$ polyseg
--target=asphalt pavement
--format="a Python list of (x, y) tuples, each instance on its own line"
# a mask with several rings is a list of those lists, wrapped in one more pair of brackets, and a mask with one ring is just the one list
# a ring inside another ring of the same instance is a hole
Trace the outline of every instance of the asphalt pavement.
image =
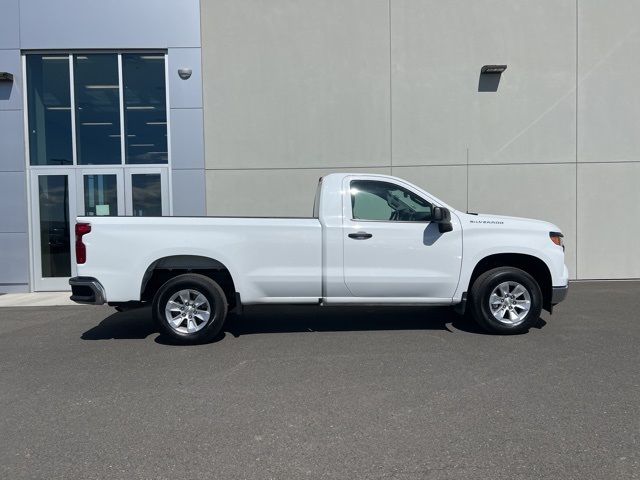
[(256, 307), (230, 318), (223, 334), (211, 344), (187, 347), (174, 345), (156, 332), (146, 309), (118, 314), (109, 307), (79, 306), (0, 308), (0, 478), (5, 479), (270, 479), (624, 479), (640, 477), (640, 282), (573, 283), (567, 300), (526, 334), (515, 336), (488, 335), (446, 308), (368, 308)]

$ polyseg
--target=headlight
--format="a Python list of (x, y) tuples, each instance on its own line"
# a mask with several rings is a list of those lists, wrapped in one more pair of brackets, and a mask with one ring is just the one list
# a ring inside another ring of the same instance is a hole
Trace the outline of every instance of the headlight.
[(562, 233), (558, 232), (550, 232), (549, 235), (552, 242), (557, 245), (562, 247), (564, 252), (564, 239), (563, 241), (564, 236)]

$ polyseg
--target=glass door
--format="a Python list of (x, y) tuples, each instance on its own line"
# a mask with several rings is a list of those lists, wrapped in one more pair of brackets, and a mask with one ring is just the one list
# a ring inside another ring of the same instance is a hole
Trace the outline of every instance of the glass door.
[(106, 51), (26, 53), (23, 57), (23, 71), (25, 80), (28, 140), (27, 145), (30, 189), (32, 277), (34, 290), (69, 290), (68, 278), (77, 274), (75, 264), (75, 216), (157, 216), (170, 214), (169, 149), (167, 95), (167, 52), (150, 51)]
[(85, 168), (76, 170), (76, 191), (79, 193), (77, 201), (78, 207), (78, 216), (116, 216), (125, 214), (125, 209), (123, 173), (122, 168), (115, 168), (107, 169)]
[(167, 168), (137, 168), (125, 168), (125, 187), (127, 194), (126, 209), (125, 214), (132, 216), (165, 216), (169, 215), (169, 198), (167, 174)]
[(33, 247), (34, 291), (54, 291), (69, 290), (68, 278), (76, 275), (74, 239), (75, 220), (77, 216), (116, 216), (120, 215), (143, 216), (169, 216), (168, 172), (166, 168), (133, 167), (129, 168), (31, 168), (31, 192)]
[(73, 225), (75, 221), (76, 212), (75, 189), (75, 173), (72, 169), (31, 169), (31, 196), (33, 244), (34, 290), (50, 291), (69, 290), (68, 278), (75, 274), (75, 261)]

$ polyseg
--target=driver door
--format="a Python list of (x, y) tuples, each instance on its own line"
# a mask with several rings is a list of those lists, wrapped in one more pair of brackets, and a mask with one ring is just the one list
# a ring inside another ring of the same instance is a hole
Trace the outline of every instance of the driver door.
[(437, 303), (450, 301), (457, 287), (461, 265), (462, 249), (461, 228), (456, 218), (452, 219), (453, 231), (440, 233), (437, 224), (430, 221), (433, 203), (410, 184), (400, 183), (377, 177), (353, 177), (346, 177), (343, 187), (350, 194), (343, 197), (343, 266), (345, 283), (353, 297), (370, 299), (374, 298), (421, 303)]

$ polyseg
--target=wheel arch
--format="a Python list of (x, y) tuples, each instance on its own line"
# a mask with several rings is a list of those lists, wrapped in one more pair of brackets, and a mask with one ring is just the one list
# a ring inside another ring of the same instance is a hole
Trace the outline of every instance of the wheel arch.
[(476, 279), (483, 273), (494, 268), (501, 267), (513, 267), (518, 268), (530, 274), (536, 281), (540, 287), (543, 297), (543, 308), (551, 312), (552, 306), (551, 302), (552, 296), (552, 279), (551, 272), (545, 261), (536, 256), (522, 253), (496, 253), (484, 257), (476, 263), (470, 278), (468, 286), (469, 291)]
[(155, 293), (166, 281), (184, 273), (197, 273), (208, 277), (217, 282), (223, 290), (230, 308), (237, 306), (239, 302), (235, 284), (231, 272), (224, 263), (216, 259), (198, 255), (169, 255), (153, 261), (147, 268), (142, 278), (140, 289), (140, 298), (143, 302), (152, 300)]

